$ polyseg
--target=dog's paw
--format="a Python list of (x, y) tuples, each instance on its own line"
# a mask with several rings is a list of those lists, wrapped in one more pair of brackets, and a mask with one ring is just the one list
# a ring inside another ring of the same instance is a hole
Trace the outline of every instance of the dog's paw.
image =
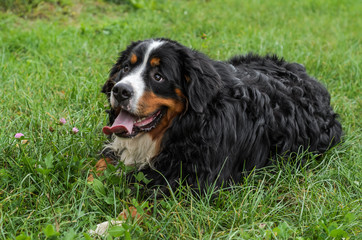
[(113, 220), (109, 221), (103, 222), (99, 224), (98, 224), (95, 230), (89, 230), (89, 234), (93, 236), (97, 236), (95, 235), (102, 236), (106, 236), (107, 233), (110, 226), (121, 226), (124, 221), (122, 220), (120, 221)]
[[(103, 222), (97, 225), (96, 229), (94, 230), (90, 230), (88, 231), (90, 235), (94, 236), (98, 235), (99, 236), (106, 236), (108, 232), (109, 227), (112, 226), (120, 226), (129, 218), (130, 218), (138, 222), (142, 222), (142, 216), (138, 213), (136, 208), (132, 206), (127, 209), (124, 209), (120, 214), (118, 218), (122, 220), (114, 220)], [(145, 214), (150, 215), (148, 212)]]

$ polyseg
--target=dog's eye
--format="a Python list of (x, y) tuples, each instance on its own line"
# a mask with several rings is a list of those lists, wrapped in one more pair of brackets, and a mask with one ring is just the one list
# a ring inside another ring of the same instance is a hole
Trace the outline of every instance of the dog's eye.
[(164, 80), (164, 78), (162, 77), (163, 76), (158, 73), (157, 73), (155, 74), (154, 74), (153, 78), (157, 81), (159, 82)]
[(122, 69), (122, 71), (123, 73), (127, 73), (130, 69), (129, 65), (125, 65)]

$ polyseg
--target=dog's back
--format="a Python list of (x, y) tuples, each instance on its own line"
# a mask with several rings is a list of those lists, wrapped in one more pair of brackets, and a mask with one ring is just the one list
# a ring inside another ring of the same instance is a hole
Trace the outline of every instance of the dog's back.
[(289, 63), (275, 56), (270, 56), (262, 57), (251, 54), (244, 56), (233, 57), (229, 62), (238, 70), (237, 73), (238, 78), (242, 79), (242, 84), (258, 91), (265, 96), (265, 107), (270, 107), (270, 111), (266, 111), (266, 116), (269, 121), (270, 152), (277, 154), (288, 152), (297, 152), (302, 145), (307, 150), (317, 153), (323, 153), (329, 148), (333, 146), (341, 140), (342, 130), (341, 125), (337, 119), (337, 115), (333, 110), (330, 104), (330, 95), (323, 85), (308, 75), (303, 65), (296, 63)]

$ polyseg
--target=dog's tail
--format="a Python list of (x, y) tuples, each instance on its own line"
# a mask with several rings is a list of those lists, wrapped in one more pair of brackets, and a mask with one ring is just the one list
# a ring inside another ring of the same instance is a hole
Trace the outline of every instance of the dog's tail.
[(322, 153), (326, 151), (341, 142), (343, 133), (341, 124), (338, 120), (338, 114), (337, 114), (333, 112), (333, 117), (330, 118), (328, 124), (324, 127), (322, 129), (319, 143), (318, 150), (321, 154)]

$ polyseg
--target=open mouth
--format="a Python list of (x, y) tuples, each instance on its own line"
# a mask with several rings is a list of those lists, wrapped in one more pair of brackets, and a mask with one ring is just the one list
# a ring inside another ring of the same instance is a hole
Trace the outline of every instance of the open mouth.
[(159, 122), (163, 115), (165, 111), (160, 109), (149, 115), (144, 117), (136, 116), (130, 113), (125, 110), (121, 109), (118, 114), (112, 126), (107, 126), (103, 127), (103, 133), (107, 135), (116, 134), (117, 136), (127, 138), (134, 137), (141, 132), (147, 132), (155, 128)]

